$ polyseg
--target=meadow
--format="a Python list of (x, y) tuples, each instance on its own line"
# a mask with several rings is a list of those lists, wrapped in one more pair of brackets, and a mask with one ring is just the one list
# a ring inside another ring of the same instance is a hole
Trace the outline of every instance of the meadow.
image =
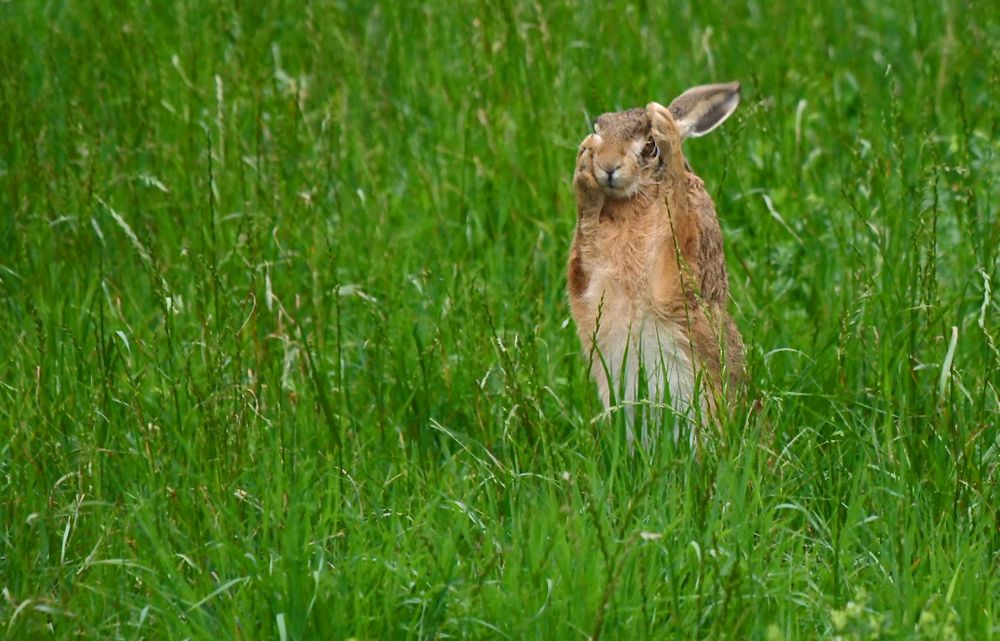
[[(12, 639), (767, 639), (1000, 639), (1000, 46), (1000, 4), (983, 0), (670, 2), (270, 0), (87, 2), (16, 0), (0, 3), (0, 508), (0, 636)], [(715, 200), (725, 236), (734, 316), (746, 340), (751, 401), (726, 419), (724, 433), (698, 451), (664, 438), (653, 451), (630, 454), (619, 420), (604, 416), (568, 311), (564, 269), (576, 216), (571, 182), (576, 147), (599, 113), (668, 101), (690, 85), (741, 80), (744, 102), (719, 130), (684, 147)]]

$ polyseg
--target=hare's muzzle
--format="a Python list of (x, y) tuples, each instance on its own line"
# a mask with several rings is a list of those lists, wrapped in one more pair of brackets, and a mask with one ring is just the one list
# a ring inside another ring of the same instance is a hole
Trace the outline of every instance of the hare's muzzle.
[(621, 187), (622, 177), (620, 170), (622, 165), (616, 164), (609, 167), (605, 167), (598, 163), (595, 163), (594, 171), (596, 179), (601, 186), (612, 190), (616, 188)]

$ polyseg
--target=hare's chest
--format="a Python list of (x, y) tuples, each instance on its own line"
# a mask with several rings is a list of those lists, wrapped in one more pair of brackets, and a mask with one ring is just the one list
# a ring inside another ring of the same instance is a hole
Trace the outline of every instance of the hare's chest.
[(657, 274), (664, 261), (664, 254), (671, 244), (669, 227), (661, 225), (654, 215), (649, 215), (627, 219), (602, 220), (596, 236), (595, 250), (592, 255), (594, 277), (588, 292), (592, 297), (601, 299), (606, 304), (613, 299), (641, 308), (648, 307), (651, 298), (655, 294)]

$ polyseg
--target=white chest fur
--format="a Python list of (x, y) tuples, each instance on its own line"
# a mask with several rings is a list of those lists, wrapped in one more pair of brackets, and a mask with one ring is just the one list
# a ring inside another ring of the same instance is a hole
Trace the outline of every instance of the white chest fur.
[[(688, 338), (682, 328), (671, 322), (657, 317), (647, 308), (616, 286), (615, 279), (599, 273), (591, 279), (585, 298), (593, 313), (594, 322), (590, 334), (595, 340), (591, 370), (605, 408), (623, 407), (631, 429), (636, 406), (685, 414), (690, 413), (694, 396), (695, 380)], [(643, 441), (647, 437), (644, 428)]]

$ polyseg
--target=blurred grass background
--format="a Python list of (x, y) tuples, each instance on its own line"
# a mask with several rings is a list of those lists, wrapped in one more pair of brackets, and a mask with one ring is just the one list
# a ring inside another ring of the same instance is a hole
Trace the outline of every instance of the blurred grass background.
[[(9, 638), (252, 639), (356, 638), (987, 639), (1000, 637), (1000, 434), (998, 412), (1000, 6), (986, 1), (665, 3), (487, 2), (85, 2), (13, 0), (0, 4), (0, 595), (0, 631)], [(742, 80), (744, 103), (720, 131), (687, 144), (688, 157), (716, 200), (726, 239), (735, 316), (747, 342), (756, 412), (734, 416), (724, 438), (698, 456), (668, 441), (652, 456), (629, 457), (619, 427), (604, 421), (569, 316), (563, 271), (576, 214), (570, 185), (575, 148), (599, 113), (668, 100), (690, 85)]]

